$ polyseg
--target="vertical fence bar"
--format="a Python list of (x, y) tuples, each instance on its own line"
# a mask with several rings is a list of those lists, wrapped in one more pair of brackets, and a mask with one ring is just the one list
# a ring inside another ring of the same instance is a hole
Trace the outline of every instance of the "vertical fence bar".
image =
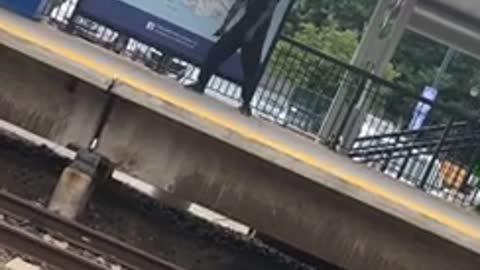
[[(479, 150), (480, 144), (476, 143), (475, 142), (479, 139), (476, 133), (476, 129), (478, 128), (478, 124), (476, 122), (472, 123), (471, 122), (472, 128), (468, 130), (473, 130), (473, 132), (472, 133), (475, 146), (472, 152), (472, 154), (468, 162), (468, 170), (464, 177), (463, 181), (463, 185), (464, 185), (463, 189), (471, 189), (469, 188), (473, 189), (466, 192), (470, 192), (472, 196), (472, 200), (475, 200), (476, 194), (477, 191), (478, 193), (478, 187), (470, 186), (469, 187), (470, 183), (468, 182), (472, 176), (475, 172), (473, 171), (476, 169), (477, 163), (479, 156)], [(469, 206), (473, 205), (474, 201), (470, 201), (467, 206)], [(465, 198), (467, 197), (466, 195)]]
[(418, 186), (423, 190), (425, 189), (427, 183), (431, 173), (434, 167), (435, 163), (441, 152), (441, 150), (445, 142), (452, 127), (454, 121), (454, 117), (451, 117), (448, 122), (447, 126), (446, 126), (436, 147), (429, 163), (426, 169), (421, 181)]

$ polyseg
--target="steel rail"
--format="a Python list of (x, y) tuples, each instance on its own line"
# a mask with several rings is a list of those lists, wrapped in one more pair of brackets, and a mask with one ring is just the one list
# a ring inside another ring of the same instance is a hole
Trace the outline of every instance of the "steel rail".
[(22, 254), (30, 256), (49, 265), (59, 269), (80, 270), (106, 270), (108, 269), (92, 262), (87, 259), (66, 250), (64, 250), (47, 243), (41, 239), (12, 226), (4, 223), (0, 223), (0, 245)]
[(81, 224), (60, 217), (41, 207), (36, 206), (26, 201), (4, 191), (0, 191), (0, 212), (12, 216), (27, 220), (32, 224), (46, 230), (54, 237), (59, 237), (72, 244), (86, 250), (112, 259), (117, 263), (132, 270), (184, 270), (183, 268), (164, 259), (159, 258), (139, 249), (135, 248), (104, 234), (91, 229)]

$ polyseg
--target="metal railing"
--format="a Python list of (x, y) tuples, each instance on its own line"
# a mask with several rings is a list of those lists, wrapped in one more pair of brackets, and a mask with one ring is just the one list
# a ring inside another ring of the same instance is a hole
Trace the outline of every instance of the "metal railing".
[(354, 147), (349, 154), (354, 160), (364, 163), (373, 168), (389, 175), (394, 178), (420, 188), (432, 194), (460, 204), (466, 206), (473, 206), (478, 195), (479, 179), (476, 175), (479, 157), (478, 153), (480, 134), (480, 126), (473, 122), (454, 122), (450, 120), (447, 124), (434, 127), (429, 127), (414, 131), (404, 132), (394, 132), (358, 138)]
[[(429, 101), (416, 94), (324, 54), (287, 37), (281, 37), (264, 72), (252, 103), (254, 116), (274, 122), (317, 141), (328, 142), (330, 147), (348, 154), (355, 162), (361, 162), (398, 180), (420, 188), (429, 193), (466, 206), (474, 205), (479, 193), (479, 178), (475, 175), (480, 157), (478, 151), (480, 131), (476, 116)], [(150, 46), (73, 12), (76, 1), (70, 0), (52, 12), (51, 23), (59, 28), (135, 61), (160, 74), (171, 77), (183, 83), (194, 81), (199, 73), (198, 68), (171, 52)], [(207, 94), (233, 106), (239, 106), (241, 88), (236, 84), (215, 76), (208, 85)], [(319, 138), (319, 132), (332, 102), (339, 89), (346, 90), (348, 94), (343, 103), (343, 113), (336, 116), (340, 131), (328, 138)], [(410, 125), (417, 118), (425, 118), (420, 128), (412, 129)], [(418, 106), (428, 107), (429, 111), (423, 110)], [(421, 111), (418, 115), (413, 115), (414, 111)]]
[[(317, 133), (338, 87), (337, 83), (344, 72), (344, 67), (335, 62), (331, 62), (328, 57), (293, 40), (284, 37), (281, 38), (269, 64), (266, 68), (252, 102), (253, 113), (257, 117), (271, 121), (313, 138)], [(51, 16), (51, 24), (62, 30), (129, 58), (160, 74), (171, 77), (183, 83), (195, 81), (199, 73), (198, 67), (182, 59), (173, 52), (160, 48), (155, 48), (81, 15), (73, 12), (76, 1), (71, 0), (66, 2), (58, 8), (53, 8)], [(239, 106), (241, 90), (239, 85), (219, 77), (214, 77), (207, 87), (207, 94), (233, 106)], [(319, 84), (318, 79), (325, 78), (326, 73), (330, 78)]]
[(468, 207), (478, 204), (480, 181), (477, 173), (480, 163), (480, 125), (478, 116), (473, 113), (443, 105), (441, 100), (434, 103), (418, 95), (377, 79), (368, 78), (360, 94), (347, 105), (351, 107), (339, 136), (337, 142), (349, 155), (355, 161), (364, 163), (374, 169), (382, 172), (393, 178), (419, 188), (433, 195), (459, 204)]

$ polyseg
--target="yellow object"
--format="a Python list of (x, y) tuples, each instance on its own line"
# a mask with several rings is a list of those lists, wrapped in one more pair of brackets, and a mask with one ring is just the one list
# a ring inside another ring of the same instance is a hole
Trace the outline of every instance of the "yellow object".
[(465, 183), (467, 179), (467, 170), (466, 170), (460, 166), (450, 161), (444, 161), (441, 163), (440, 172), (440, 176), (443, 181), (444, 186), (452, 189), (459, 190), (463, 188)]

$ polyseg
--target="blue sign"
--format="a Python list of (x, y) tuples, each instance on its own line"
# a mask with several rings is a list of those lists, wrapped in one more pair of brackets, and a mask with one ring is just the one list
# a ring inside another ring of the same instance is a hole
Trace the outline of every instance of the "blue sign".
[[(417, 130), (421, 128), (429, 113), (431, 109), (431, 105), (424, 102), (419, 102), (416, 107), (411, 121), (409, 127), (409, 129), (413, 130)], [(422, 97), (427, 100), (433, 102), (435, 101), (438, 95), (438, 90), (432, 87), (426, 86), (422, 94)]]
[[(125, 33), (141, 41), (164, 51), (177, 55), (194, 64), (201, 64), (205, 59), (210, 48), (217, 39), (213, 34), (220, 26), (235, 0), (80, 0), (77, 9), (77, 13)], [(293, 0), (280, 0), (275, 13), (265, 45), (262, 61), (265, 61), (274, 44), (275, 39), (290, 8)], [(226, 62), (219, 70), (221, 75), (238, 82), (243, 81), (243, 73), (241, 67), (241, 59), (238, 53)]]
[(43, 12), (47, 6), (49, 0), (0, 0), (0, 6), (10, 10), (20, 15), (36, 20), (40, 20), (43, 15)]

